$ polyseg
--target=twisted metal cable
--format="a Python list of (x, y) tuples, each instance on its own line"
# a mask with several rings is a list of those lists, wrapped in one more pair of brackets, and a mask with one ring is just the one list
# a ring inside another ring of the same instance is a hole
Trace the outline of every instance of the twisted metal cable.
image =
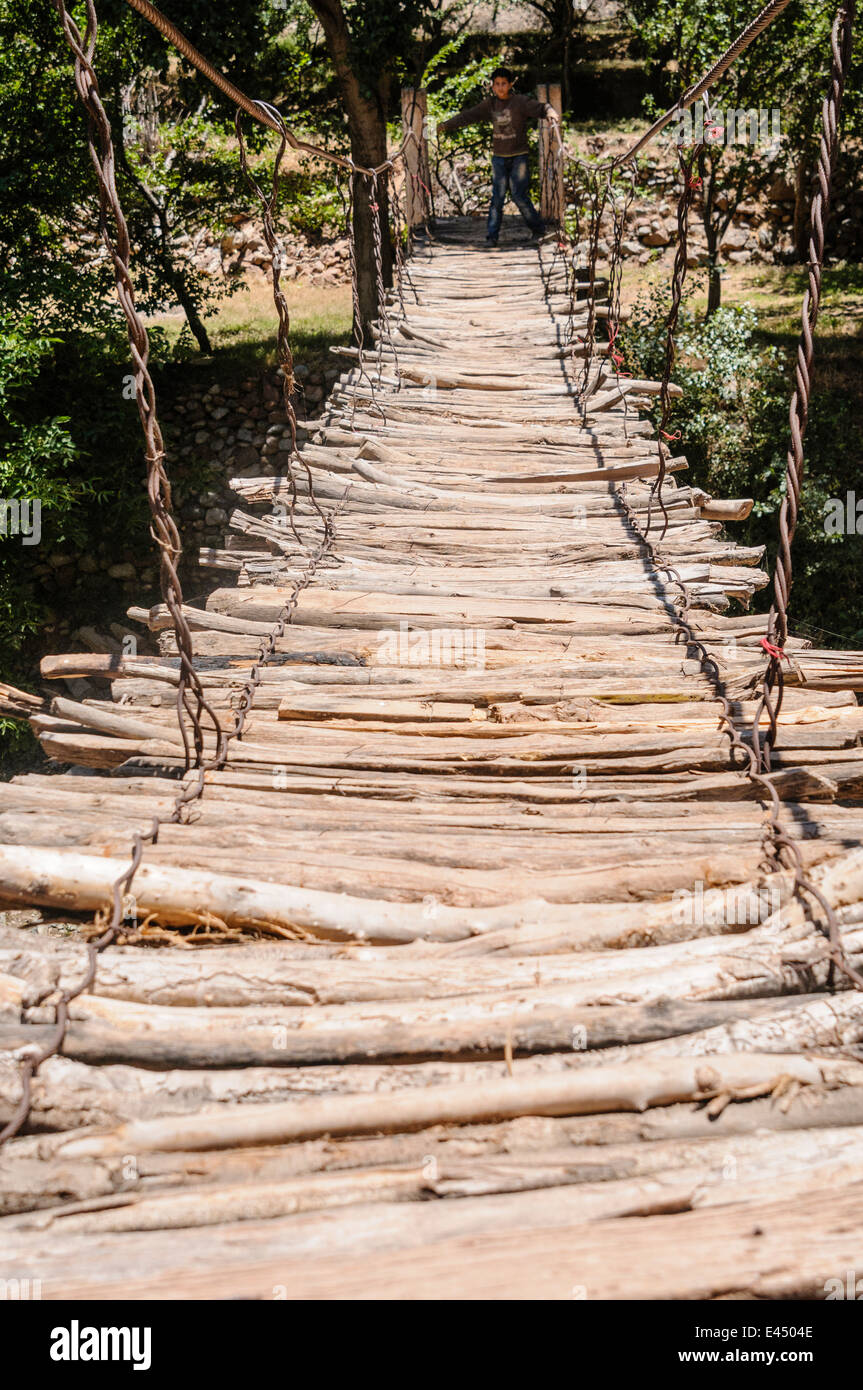
[(235, 104), (259, 122), (285, 138), (292, 148), (308, 153), (348, 170), (357, 170), (366, 174), (381, 174), (394, 166), (395, 161), (403, 157), (408, 146), (417, 143), (415, 133), (410, 131), (394, 154), (374, 169), (355, 164), (353, 159), (299, 138), (284, 123), (274, 117), (274, 108), (249, 98), (238, 87), (215, 68), (166, 16), (147, 0), (126, 0), (127, 4), (147, 20), (204, 76)]
[(100, 235), (113, 267), (117, 297), (125, 319), (134, 371), (136, 401), (144, 437), (151, 533), (160, 555), (160, 588), (175, 630), (180, 663), (180, 679), (177, 690), (176, 707), (187, 770), (204, 762), (204, 717), (209, 721), (219, 750), (224, 739), (218, 719), (207, 702), (195, 667), (192, 634), (183, 612), (183, 597), (178, 568), (183, 549), (172, 512), (170, 484), (164, 466), (164, 444), (158, 420), (154, 385), (148, 367), (150, 341), (137, 309), (130, 271), (131, 246), (127, 225), (116, 187), (114, 148), (109, 120), (101, 99), (93, 62), (99, 25), (92, 0), (86, 0), (86, 25), (84, 37), (66, 8), (65, 0), (52, 0), (73, 58), (76, 90), (87, 115), (87, 145), (98, 183)]
[[(290, 313), (287, 301), (281, 287), (281, 270), (284, 259), (275, 224), (275, 217), (278, 205), (280, 167), (287, 145), (287, 133), (283, 128), (274, 163), (270, 192), (264, 193), (250, 167), (242, 127), (242, 117), (239, 109), (234, 116), (241, 168), (246, 180), (259, 199), (262, 210), (262, 230), (272, 261), (272, 293), (277, 316), (277, 358), (282, 377), (283, 402), (289, 426), (291, 443), (288, 466), (291, 495), (289, 522), (298, 545), (303, 545), (294, 520), (297, 496), (293, 466), (295, 462), (305, 471), (312, 505), (326, 530), (326, 517), (315, 496), (310, 468), (299, 451), (297, 437), (297, 422), (294, 401), (296, 390), (293, 356), (290, 340)], [(273, 108), (269, 108), (277, 121), (281, 123), (281, 115)]]
[(672, 409), (670, 391), (671, 380), (676, 354), (676, 332), (687, 267), (689, 210), (701, 181), (693, 176), (704, 144), (697, 143), (687, 156), (680, 145), (677, 150), (682, 182), (677, 211), (678, 236), (672, 275), (672, 301), (666, 321), (666, 339), (664, 364), (660, 387), (661, 415), (657, 437), (659, 465), (657, 475), (651, 489), (646, 530), (651, 531), (653, 502), (657, 501), (662, 517), (662, 528), (659, 539), (660, 544), (666, 533), (669, 520), (662, 493), (670, 451), (666, 444), (680, 438), (680, 431), (671, 434), (668, 429)]
[(625, 152), (611, 161), (617, 166), (628, 163), (670, 123), (718, 81), (740, 56), (788, 6), (791, 0), (771, 0), (757, 16), (731, 43), (707, 72), (686, 90), (675, 104), (671, 107)]
[[(798, 519), (805, 465), (803, 446), (808, 422), (814, 358), (814, 333), (819, 314), (826, 225), (830, 210), (834, 169), (838, 147), (839, 122), (846, 79), (851, 61), (856, 0), (847, 0), (836, 16), (831, 33), (832, 61), (829, 88), (822, 104), (822, 123), (818, 163), (810, 212), (810, 234), (808, 252), (808, 283), (801, 306), (801, 332), (796, 356), (795, 385), (789, 410), (791, 440), (786, 459), (786, 488), (779, 516), (779, 546), (773, 574), (774, 598), (768, 621), (768, 633), (762, 644), (768, 657), (755, 727), (759, 768), (770, 771), (771, 753), (776, 741), (784, 687), (782, 663), (788, 631), (787, 608), (793, 579), (792, 546)], [(767, 712), (768, 728), (762, 736), (758, 731), (761, 712)]]

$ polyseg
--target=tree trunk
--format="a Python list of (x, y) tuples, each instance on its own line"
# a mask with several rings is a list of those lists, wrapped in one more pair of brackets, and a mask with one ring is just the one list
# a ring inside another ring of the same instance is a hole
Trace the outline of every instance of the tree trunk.
[(182, 270), (173, 259), (170, 247), (170, 230), (167, 215), (161, 206), (157, 206), (153, 201), (159, 224), (163, 267), (165, 276), (186, 316), (187, 322), (201, 352), (208, 355), (212, 355), (212, 347), (205, 327), (201, 319)]
[(721, 305), (721, 270), (719, 264), (719, 230), (712, 216), (708, 213), (703, 220), (709, 258), (708, 265), (708, 298), (706, 316), (708, 320)]
[(119, 144), (120, 160), (125, 173), (138, 189), (155, 214), (159, 226), (160, 254), (164, 275), (186, 317), (188, 324), (201, 352), (208, 355), (212, 355), (212, 346), (190, 291), (183, 271), (173, 258), (170, 246), (170, 226), (166, 209), (142, 178), (135, 173), (129, 161), (125, 143), (123, 121), (121, 112), (116, 119), (116, 127), (120, 133)]
[[(352, 61), (350, 32), (340, 0), (311, 0), (312, 7), (323, 28), (329, 54), (334, 66), (344, 109), (347, 115), (352, 159), (358, 163), (370, 168), (381, 164), (387, 159), (386, 134), (386, 101), (389, 89), (389, 80), (386, 74), (379, 76), (374, 97), (365, 96)], [(368, 335), (379, 308), (373, 216), (377, 216), (380, 229), (381, 271), (384, 288), (392, 283), (392, 253), (388, 225), (388, 190), (384, 178), (378, 180), (376, 200), (372, 195), (371, 180), (358, 176), (354, 178), (353, 227), (357, 272), (360, 324), (353, 325)], [(377, 211), (373, 213), (372, 202), (377, 202)]]

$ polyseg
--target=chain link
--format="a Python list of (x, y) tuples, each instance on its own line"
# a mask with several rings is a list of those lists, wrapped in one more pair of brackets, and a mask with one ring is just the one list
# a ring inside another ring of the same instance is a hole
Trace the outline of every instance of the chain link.
[(802, 328), (798, 345), (794, 389), (790, 406), (791, 440), (786, 459), (786, 487), (779, 517), (779, 546), (773, 574), (774, 600), (769, 616), (767, 636), (763, 644), (768, 656), (758, 711), (767, 713), (768, 727), (762, 736), (755, 727), (759, 769), (770, 771), (772, 750), (776, 741), (784, 687), (782, 663), (788, 631), (787, 608), (793, 580), (792, 545), (798, 520), (804, 473), (804, 442), (810, 409), (814, 355), (814, 333), (819, 313), (826, 224), (830, 210), (834, 168), (838, 146), (839, 119), (847, 74), (851, 63), (856, 0), (847, 0), (836, 16), (831, 33), (832, 62), (829, 88), (822, 105), (822, 126), (818, 163), (810, 212), (810, 234), (808, 250), (808, 284), (801, 307)]

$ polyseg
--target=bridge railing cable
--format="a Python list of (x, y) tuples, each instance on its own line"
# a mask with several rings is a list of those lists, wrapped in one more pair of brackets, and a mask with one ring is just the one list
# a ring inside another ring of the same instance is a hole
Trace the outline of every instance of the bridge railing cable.
[(234, 83), (210, 63), (173, 23), (148, 0), (126, 0), (127, 4), (154, 26), (193, 66), (238, 107), (285, 139), (291, 147), (351, 171), (380, 176), (394, 167), (410, 145), (418, 143), (415, 132), (410, 128), (397, 150), (379, 165), (366, 167), (349, 157), (298, 137), (285, 123), (271, 104), (250, 98)]
[[(815, 327), (819, 313), (826, 224), (830, 206), (842, 100), (851, 59), (856, 0), (847, 0), (836, 15), (831, 34), (832, 61), (828, 90), (823, 102), (820, 150), (811, 205), (807, 287), (801, 310), (802, 324), (790, 411), (791, 442), (786, 462), (786, 491), (780, 512), (780, 546), (773, 573), (774, 601), (768, 620), (768, 635), (762, 641), (768, 660), (749, 738), (740, 731), (722, 681), (718, 663), (695, 632), (688, 617), (690, 598), (680, 572), (662, 556), (659, 547), (667, 529), (667, 514), (663, 505), (664, 526), (656, 542), (651, 537), (651, 505), (655, 496), (660, 500), (665, 467), (663, 436), (668, 439), (670, 381), (674, 363), (676, 323), (686, 268), (688, 212), (699, 182), (694, 175), (699, 147), (686, 158), (678, 147), (682, 181), (678, 204), (678, 242), (672, 279), (672, 305), (666, 321), (666, 350), (662, 384), (659, 475), (651, 491), (645, 528), (627, 499), (625, 483), (617, 494), (632, 530), (640, 538), (652, 567), (682, 592), (673, 614), (679, 633), (713, 684), (720, 704), (722, 726), (730, 741), (732, 766), (741, 767), (767, 812), (764, 846), (767, 862), (774, 871), (790, 871), (794, 895), (826, 938), (825, 954), (830, 963), (830, 984), (837, 969), (859, 990), (863, 990), (863, 976), (850, 964), (842, 943), (839, 922), (831, 905), (806, 875), (799, 847), (782, 825), (782, 805), (771, 774), (771, 750), (775, 744), (782, 701), (784, 646), (788, 632), (787, 609), (792, 580), (792, 545), (799, 514), (804, 468), (803, 444), (811, 401)], [(768, 6), (709, 72), (711, 82), (733, 61), (784, 6)], [(613, 318), (618, 315), (621, 237), (616, 223), (609, 274), (610, 294), (616, 295), (617, 309), (611, 308), (609, 324), (612, 350), (617, 336)], [(668, 121), (661, 121), (631, 149), (625, 159), (612, 162), (612, 168), (622, 168)], [(597, 166), (578, 161), (589, 174), (587, 184), (595, 204), (599, 201)], [(710, 85), (706, 81), (691, 88), (686, 97), (692, 100)], [(618, 371), (622, 357), (612, 359)], [(762, 720), (766, 714), (767, 728), (762, 732)]]

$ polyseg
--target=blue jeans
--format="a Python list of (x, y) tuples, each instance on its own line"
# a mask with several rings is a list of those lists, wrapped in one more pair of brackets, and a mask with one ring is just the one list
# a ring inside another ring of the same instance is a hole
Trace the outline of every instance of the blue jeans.
[(528, 156), (523, 154), (509, 157), (492, 156), (492, 198), (488, 216), (486, 237), (493, 242), (498, 238), (508, 186), (514, 203), (532, 231), (541, 234), (545, 229), (543, 220), (532, 203), (528, 193), (530, 174)]

